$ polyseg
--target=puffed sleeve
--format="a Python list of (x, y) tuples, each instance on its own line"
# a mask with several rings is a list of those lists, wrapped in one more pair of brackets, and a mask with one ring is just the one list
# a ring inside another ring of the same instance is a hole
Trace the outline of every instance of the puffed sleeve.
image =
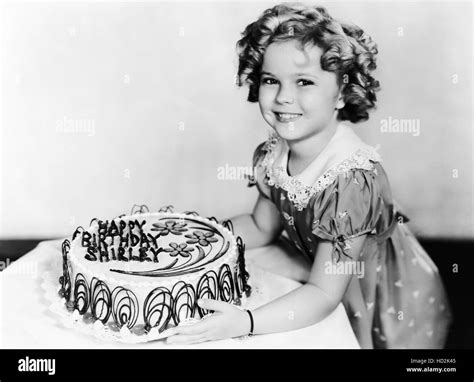
[(265, 141), (258, 146), (254, 152), (253, 157), (253, 175), (250, 177), (248, 185), (249, 187), (256, 186), (260, 194), (267, 199), (271, 199), (270, 192), (266, 177), (266, 170), (263, 162), (267, 153), (265, 149)]
[(373, 171), (354, 169), (338, 175), (337, 179), (326, 188), (315, 202), (314, 207), (314, 219), (312, 225), (312, 233), (320, 239), (332, 242), (337, 261), (343, 256), (350, 257), (347, 251), (350, 247), (350, 239), (373, 232), (376, 227), (377, 221), (382, 213), (383, 201), (380, 188), (376, 180), (376, 175)]

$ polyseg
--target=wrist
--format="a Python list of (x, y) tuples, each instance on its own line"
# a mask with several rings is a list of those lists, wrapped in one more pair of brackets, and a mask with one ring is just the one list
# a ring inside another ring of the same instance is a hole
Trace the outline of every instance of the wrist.
[(252, 312), (246, 309), (241, 309), (241, 316), (242, 318), (241, 323), (242, 323), (240, 327), (241, 327), (240, 333), (241, 333), (239, 337), (241, 339), (247, 339), (253, 336), (254, 327), (253, 316)]
[(236, 333), (236, 337), (237, 337), (241, 339), (245, 339), (249, 338), (250, 323), (250, 319), (248, 314), (246, 310), (242, 308), (239, 307), (240, 312), (240, 317), (238, 321), (239, 323), (238, 328), (238, 333)]

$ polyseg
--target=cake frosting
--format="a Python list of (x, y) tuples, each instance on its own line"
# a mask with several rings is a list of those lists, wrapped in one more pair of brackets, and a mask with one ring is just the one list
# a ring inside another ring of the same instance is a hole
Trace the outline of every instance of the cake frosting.
[(219, 224), (215, 218), (202, 218), (196, 212), (174, 213), (171, 206), (151, 214), (144, 205), (136, 213), (107, 220), (92, 219), (88, 230), (78, 226), (71, 239), (64, 240), (62, 247), (63, 271), (59, 280), (60, 286), (59, 294), (64, 297), (66, 308), (70, 311), (82, 315), (84, 321), (100, 325), (107, 325), (111, 330), (128, 331), (140, 335), (156, 330), (160, 332), (185, 320), (200, 318), (210, 313), (196, 305), (199, 298), (215, 299), (239, 305), (242, 297), (250, 294), (244, 256), (245, 247), (240, 237), (235, 238), (230, 220)]

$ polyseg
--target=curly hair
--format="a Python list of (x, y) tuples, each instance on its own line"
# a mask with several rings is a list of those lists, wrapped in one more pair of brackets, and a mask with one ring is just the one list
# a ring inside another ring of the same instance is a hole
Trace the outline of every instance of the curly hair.
[(325, 8), (317, 6), (310, 6), (300, 3), (284, 3), (265, 10), (258, 20), (248, 25), (242, 33), (242, 37), (236, 45), (239, 62), (237, 77), (237, 85), (249, 84), (248, 102), (258, 102), (261, 69), (266, 48), (272, 43), (293, 40), (299, 41), (303, 47), (309, 44), (315, 45), (322, 49), (322, 54), (320, 62), (322, 70), (336, 73), (338, 85), (343, 84), (342, 95), (345, 106), (338, 111), (337, 120), (348, 120), (354, 123), (368, 119), (368, 110), (375, 107), (376, 93), (380, 87), (379, 82), (372, 77), (371, 73), (376, 67), (376, 56), (378, 52), (376, 43), (358, 26), (338, 22), (329, 15)]

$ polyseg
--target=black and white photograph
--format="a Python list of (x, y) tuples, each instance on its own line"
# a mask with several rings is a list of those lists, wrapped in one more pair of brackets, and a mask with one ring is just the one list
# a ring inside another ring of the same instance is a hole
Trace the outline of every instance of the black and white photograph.
[(453, 380), (465, 372), (474, 379), (474, 369), (449, 352), (474, 350), (474, 255), (472, 29), (473, 5), (471, 1), (309, 1), (5, 1), (0, 6), (0, 349), (26, 350), (12, 361), (16, 375), (55, 375), (61, 361), (28, 354), (28, 350), (120, 350), (175, 351), (192, 350), (197, 357), (204, 350), (293, 350), (334, 351), (332, 358), (395, 353), (405, 358), (396, 365), (400, 377), (435, 376)]

